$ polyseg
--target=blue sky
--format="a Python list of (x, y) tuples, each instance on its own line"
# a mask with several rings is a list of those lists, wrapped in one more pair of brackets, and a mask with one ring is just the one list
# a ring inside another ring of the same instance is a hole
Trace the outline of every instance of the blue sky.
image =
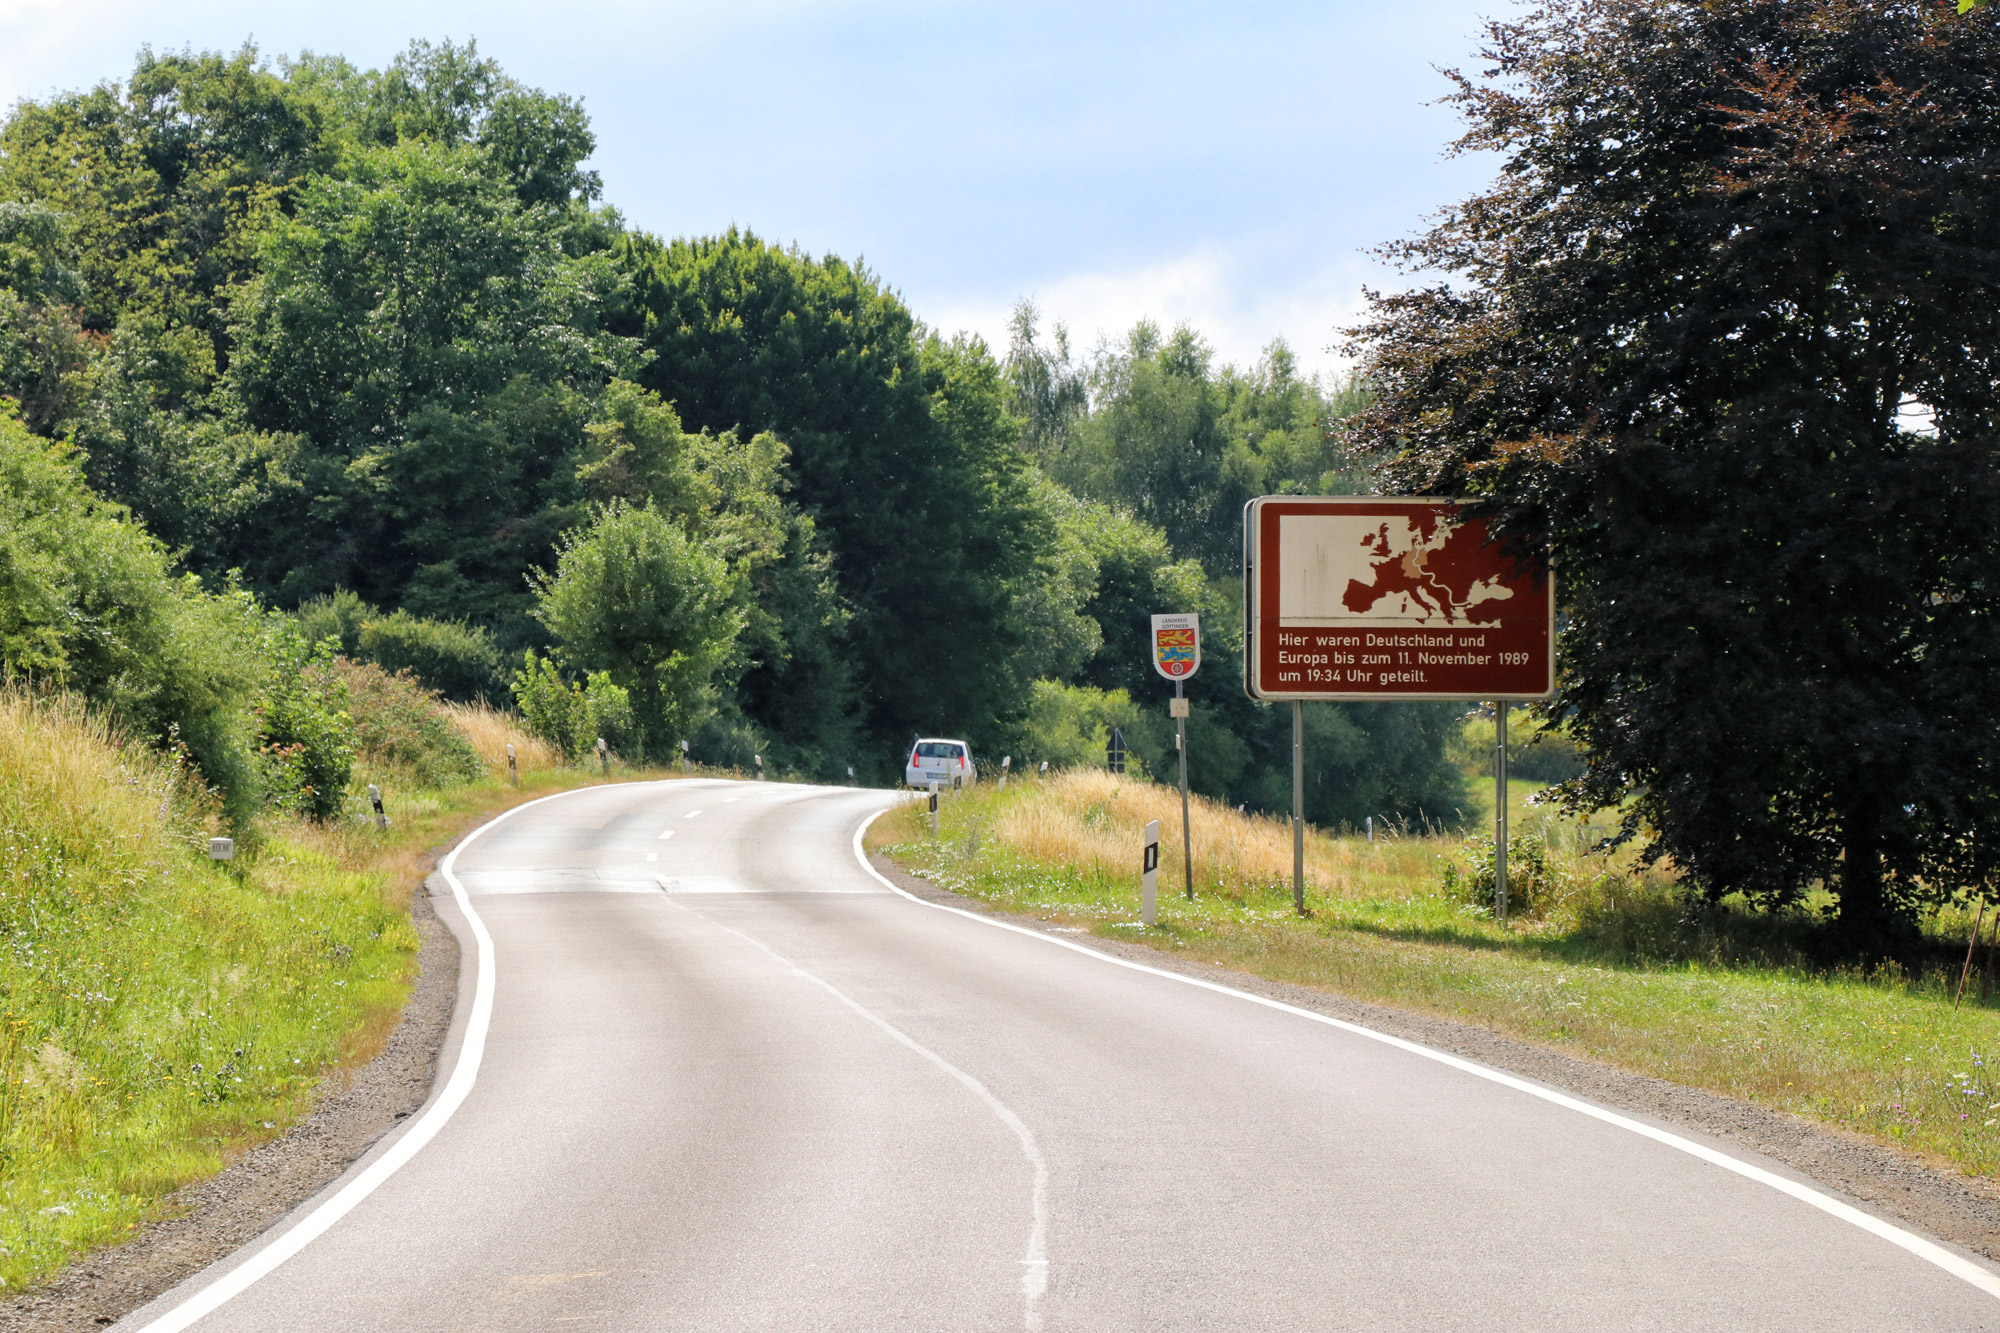
[(1319, 3), (983, 4), (882, 0), (517, 4), (511, 0), (250, 4), (232, 0), (0, 0), (0, 97), (11, 102), (123, 76), (139, 46), (233, 49), (252, 38), (267, 55), (313, 49), (380, 66), (412, 38), (475, 40), (522, 82), (581, 97), (593, 117), (607, 197), (635, 224), (668, 235), (708, 233), (735, 223), (809, 250), (862, 258), (930, 324), (1000, 337), (1013, 302), (1029, 295), (1085, 348), (1143, 315), (1194, 324), (1227, 360), (1250, 361), (1270, 338), (1283, 335), (1312, 369), (1336, 369), (1335, 329), (1359, 308), (1361, 287), (1402, 281), (1365, 252), (1489, 179), (1492, 161), (1444, 158), (1456, 128), (1436, 66), (1472, 65), (1482, 16), (1514, 12), (1512, 0), (1394, 5), (1337, 0)]

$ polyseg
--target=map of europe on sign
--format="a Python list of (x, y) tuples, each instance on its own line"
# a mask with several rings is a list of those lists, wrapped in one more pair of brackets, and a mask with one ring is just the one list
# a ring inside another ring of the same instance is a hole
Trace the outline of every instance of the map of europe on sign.
[(1498, 578), (1482, 532), (1456, 523), (1435, 508), (1404, 514), (1302, 514), (1285, 516), (1279, 520), (1282, 626), (1303, 627), (1346, 625), (1483, 625), (1499, 620), (1515, 592)]
[(1554, 584), (1546, 551), (1494, 543), (1483, 520), (1458, 501), (1435, 497), (1266, 497), (1251, 501), (1245, 511), (1245, 688), (1261, 700), (1528, 699), (1548, 697), (1554, 686)]

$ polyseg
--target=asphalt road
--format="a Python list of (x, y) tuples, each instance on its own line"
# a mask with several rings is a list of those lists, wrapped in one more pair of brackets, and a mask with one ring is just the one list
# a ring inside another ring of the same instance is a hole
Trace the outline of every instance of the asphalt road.
[(527, 806), (477, 836), (453, 864), (476, 923), (445, 897), (437, 904), (466, 943), (467, 979), (440, 1093), (402, 1132), (257, 1246), (120, 1322), (129, 1330), (632, 1330), (1951, 1329), (2000, 1328), (2000, 1289), (1983, 1263), (1957, 1273), (1770, 1183), (1799, 1178), (1766, 1162), (1763, 1181), (1560, 1099), (1273, 1005), (1164, 976), (897, 895), (857, 862), (854, 830), (892, 794), (794, 785), (690, 781), (592, 789)]

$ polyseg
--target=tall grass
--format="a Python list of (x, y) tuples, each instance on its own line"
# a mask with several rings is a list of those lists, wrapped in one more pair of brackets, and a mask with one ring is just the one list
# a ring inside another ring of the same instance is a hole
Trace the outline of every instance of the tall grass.
[[(1816, 963), (1822, 902), (1780, 916), (1692, 907), (1668, 873), (1591, 851), (1606, 829), (1582, 827), (1530, 802), (1515, 808), (1515, 903), (1525, 909), (1500, 924), (1479, 876), (1491, 844), (1481, 836), (1390, 829), (1376, 837), (1308, 834), (1306, 919), (1292, 912), (1290, 824), (1197, 800), (1192, 811), (1196, 900), (1183, 902), (1178, 792), (1096, 770), (947, 796), (935, 839), (919, 804), (898, 809), (877, 823), (869, 838), (919, 875), (1000, 905), (1272, 978), (1470, 1021), (1646, 1073), (1816, 1118), (1914, 1149), (1978, 1175), (2000, 1173), (2000, 1079), (1990, 1074), (2000, 1045), (2000, 1013), (1974, 990), (1954, 1009), (1955, 971), (1858, 970)], [(1160, 924), (1149, 931), (1138, 923), (1141, 828), (1151, 818), (1162, 822)], [(1963, 922), (1951, 917), (1930, 923), (1934, 933), (1964, 942)]]
[(0, 1115), (0, 1282), (15, 1288), (49, 1271), (80, 1246), (115, 1237), (137, 1222), (159, 1194), (216, 1169), (228, 1144), (297, 1113), (323, 1067), (337, 1061), (370, 1014), (400, 1005), (417, 937), (370, 877), (351, 873), (277, 824), (261, 851), (228, 868), (206, 859), (207, 838), (218, 828), (214, 806), (174, 760), (123, 740), (72, 701), (0, 689)]
[(485, 765), (489, 776), (503, 780), (508, 774), (506, 751), (510, 744), (515, 747), (517, 765), (520, 772), (558, 769), (563, 765), (563, 756), (555, 747), (525, 731), (518, 717), (480, 702), (470, 703), (444, 702), (442, 707), (464, 734)]

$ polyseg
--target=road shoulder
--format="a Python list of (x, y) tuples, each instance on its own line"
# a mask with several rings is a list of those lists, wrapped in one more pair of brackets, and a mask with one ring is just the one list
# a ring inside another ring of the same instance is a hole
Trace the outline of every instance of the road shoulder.
[(335, 1079), (312, 1113), (285, 1134), (245, 1154), (216, 1175), (180, 1190), (163, 1203), (161, 1220), (148, 1225), (130, 1242), (82, 1256), (50, 1284), (0, 1305), (0, 1333), (53, 1333), (100, 1328), (145, 1304), (211, 1264), (248, 1245), (339, 1176), (388, 1132), (425, 1103), (434, 1084), (439, 1054), (448, 1033), (458, 991), (459, 943), (422, 891), (411, 896), (411, 919), (419, 934), (418, 975), (401, 1020), (376, 1059)]
[(1267, 980), (1255, 975), (1201, 963), (1139, 943), (1097, 937), (1032, 916), (999, 911), (983, 901), (945, 890), (874, 852), (869, 859), (875, 870), (912, 895), (1076, 942), (1112, 956), (1220, 984), (1353, 1023), (1531, 1079), (1627, 1113), (1748, 1150), (1923, 1233), (1994, 1260), (2000, 1260), (2000, 1186), (1932, 1166), (1911, 1155), (1789, 1114), (1643, 1075), (1459, 1021), (1349, 999), (1329, 991)]

